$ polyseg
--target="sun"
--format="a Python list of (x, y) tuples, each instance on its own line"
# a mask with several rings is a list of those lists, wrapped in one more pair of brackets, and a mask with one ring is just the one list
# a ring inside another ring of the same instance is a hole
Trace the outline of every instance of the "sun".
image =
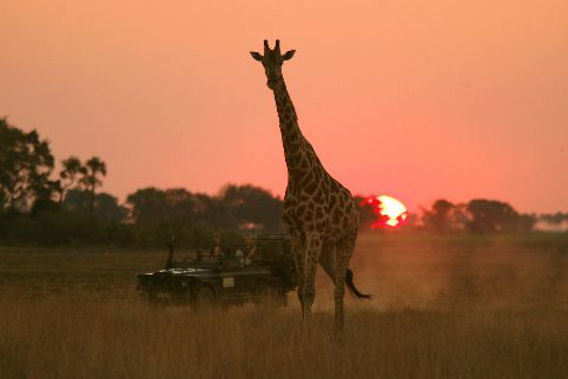
[(373, 195), (366, 198), (361, 202), (360, 206), (369, 205), (372, 207), (374, 212), (379, 218), (371, 225), (371, 228), (396, 228), (406, 224), (408, 216), (406, 206), (400, 201), (388, 195), (381, 195), (377, 196)]

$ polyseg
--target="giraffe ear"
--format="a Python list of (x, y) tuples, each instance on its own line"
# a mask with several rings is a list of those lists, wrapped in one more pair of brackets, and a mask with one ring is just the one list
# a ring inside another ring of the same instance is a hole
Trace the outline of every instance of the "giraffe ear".
[(285, 61), (290, 59), (294, 56), (295, 52), (295, 50), (289, 50), (291, 51), (287, 51), (282, 57), (283, 60)]
[(250, 53), (253, 58), (254, 59), (258, 61), (262, 61), (263, 57), (260, 53), (251, 51)]

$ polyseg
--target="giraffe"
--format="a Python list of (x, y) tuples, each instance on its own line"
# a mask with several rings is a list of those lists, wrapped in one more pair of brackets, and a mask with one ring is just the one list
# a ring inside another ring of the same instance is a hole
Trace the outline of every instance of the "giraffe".
[(283, 225), (290, 238), (297, 275), (298, 287), (297, 292), (301, 304), (304, 323), (310, 318), (311, 309), (315, 296), (315, 278), (318, 262), (334, 283), (335, 319), (335, 331), (342, 332), (344, 325), (343, 300), (345, 283), (356, 298), (369, 298), (370, 296), (359, 292), (353, 284), (353, 272), (347, 268), (355, 246), (359, 223), (359, 212), (349, 190), (342, 185), (327, 172), (308, 140), (304, 137), (298, 125), (298, 119), (287, 89), (282, 73), (283, 62), (291, 59), (295, 53), (294, 49), (281, 54), (279, 40), (276, 40), (274, 49), (270, 49), (267, 39), (264, 43), (264, 55), (251, 51), (251, 57), (263, 64), (267, 80), (267, 85), (274, 94), (288, 175), (288, 181), (284, 200)]

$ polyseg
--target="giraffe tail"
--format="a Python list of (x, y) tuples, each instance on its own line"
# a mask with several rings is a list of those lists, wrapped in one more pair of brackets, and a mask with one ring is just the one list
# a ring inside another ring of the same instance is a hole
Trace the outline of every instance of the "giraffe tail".
[(359, 291), (355, 286), (353, 283), (353, 274), (352, 270), (348, 269), (347, 270), (345, 276), (345, 283), (346, 283), (349, 290), (353, 295), (359, 299), (370, 299), (372, 296), (369, 294), (364, 294)]

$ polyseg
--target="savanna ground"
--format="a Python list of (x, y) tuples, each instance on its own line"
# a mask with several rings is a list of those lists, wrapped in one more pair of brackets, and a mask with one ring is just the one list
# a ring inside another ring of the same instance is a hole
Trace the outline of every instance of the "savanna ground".
[(315, 310), (309, 333), (302, 333), (299, 308), (295, 294), (291, 293), (289, 307), (276, 309), (248, 305), (226, 309), (210, 309), (195, 313), (188, 307), (152, 308), (141, 303), (135, 290), (135, 273), (156, 270), (163, 265), (166, 253), (94, 249), (0, 249), (0, 374), (1, 378), (86, 377), (170, 378), (225, 377), (333, 377), (350, 378), (373, 377), (403, 378), (414, 377), (481, 378), (568, 377), (568, 235), (484, 236), (375, 235), (365, 234), (360, 237), (352, 264), (359, 289), (375, 294), (373, 301), (359, 303), (346, 296), (346, 330), (343, 344), (333, 340), (333, 288), (323, 273), (319, 271)]

